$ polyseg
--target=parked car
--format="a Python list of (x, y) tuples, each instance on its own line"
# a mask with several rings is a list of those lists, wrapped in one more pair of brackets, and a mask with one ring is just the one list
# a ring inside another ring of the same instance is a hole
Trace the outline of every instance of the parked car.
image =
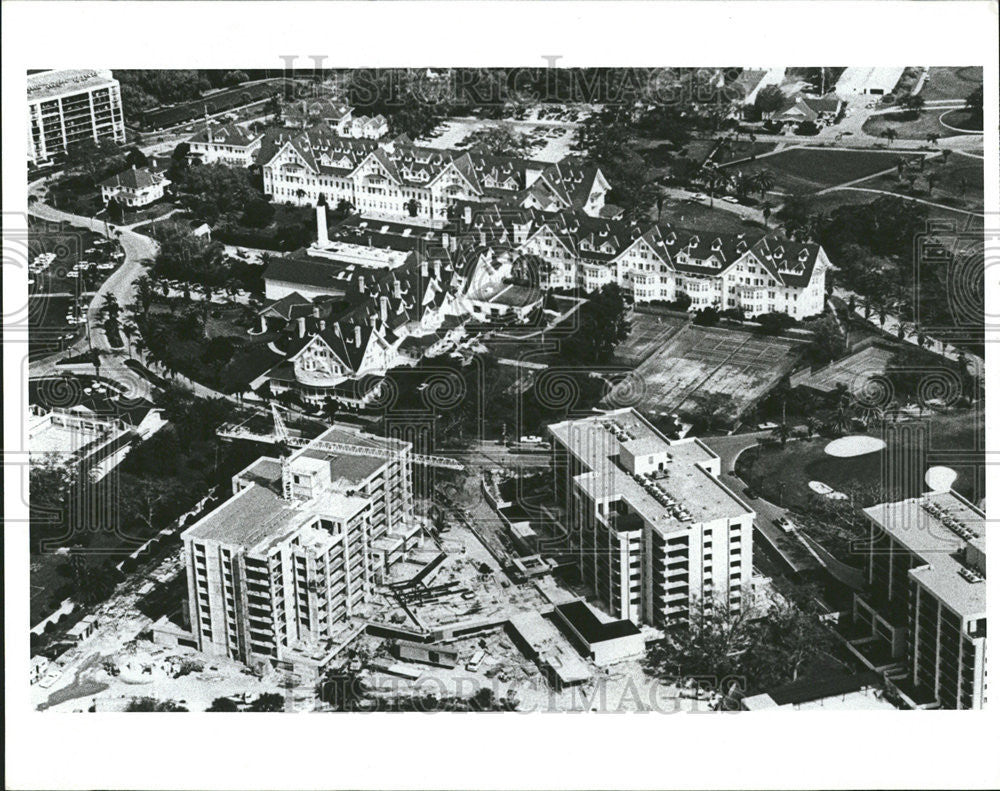
[(794, 532), (796, 526), (786, 517), (778, 517), (773, 520), (773, 523), (785, 532), (790, 533)]

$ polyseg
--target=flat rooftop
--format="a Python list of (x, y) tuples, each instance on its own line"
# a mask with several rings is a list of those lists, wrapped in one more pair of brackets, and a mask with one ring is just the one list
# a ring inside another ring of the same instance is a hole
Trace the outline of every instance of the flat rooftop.
[(27, 80), (27, 98), (30, 103), (61, 95), (85, 91), (115, 83), (111, 70), (102, 69), (65, 69), (63, 70), (50, 70), (28, 75)]
[(947, 606), (962, 616), (973, 617), (986, 614), (986, 581), (972, 581), (961, 573), (969, 567), (964, 561), (966, 549), (970, 545), (985, 553), (985, 514), (953, 491), (942, 491), (893, 503), (886, 503), (863, 509), (867, 515), (897, 541), (928, 564), (909, 573)]
[[(384, 455), (370, 455), (322, 449), (312, 444), (299, 450), (291, 456), (289, 462), (294, 467), (301, 458), (307, 465), (311, 460), (331, 464), (331, 478), (334, 482), (357, 483), (364, 481), (383, 467), (390, 458), (389, 454)], [(313, 442), (329, 442), (375, 449), (380, 448), (390, 451), (407, 452), (410, 447), (409, 443), (362, 433), (359, 429), (351, 427), (335, 424), (314, 439)]]
[(93, 443), (110, 441), (122, 433), (113, 423), (93, 414), (62, 414), (55, 411), (39, 416), (31, 416), (29, 424), (29, 453), (36, 454), (70, 455), (86, 448)]
[(282, 477), (282, 469), (280, 460), (272, 457), (261, 457), (239, 473), (236, 477), (271, 489), (276, 491), (280, 490)]
[[(549, 431), (589, 470), (575, 479), (583, 491), (593, 498), (623, 499), (650, 524), (665, 532), (684, 529), (690, 524), (725, 518), (737, 518), (753, 512), (705, 467), (719, 458), (696, 438), (671, 442), (634, 410), (629, 408), (577, 420), (567, 421), (549, 426)], [(636, 455), (668, 454), (667, 476), (656, 480), (657, 487), (691, 514), (691, 522), (682, 522), (621, 464), (620, 454), (623, 447)]]
[(183, 538), (216, 542), (249, 550), (265, 541), (279, 537), (289, 531), (302, 517), (302, 511), (294, 507), (272, 490), (256, 484), (252, 485), (238, 493), (182, 533)]

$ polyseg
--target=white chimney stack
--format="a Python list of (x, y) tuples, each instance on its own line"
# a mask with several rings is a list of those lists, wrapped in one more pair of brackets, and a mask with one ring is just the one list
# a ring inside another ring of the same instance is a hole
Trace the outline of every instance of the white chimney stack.
[(358, 284), (359, 292), (364, 294), (365, 290), (365, 279), (364, 275), (360, 275), (358, 280)]
[(387, 323), (388, 319), (388, 312), (389, 298), (383, 294), (380, 299), (381, 319), (383, 323)]
[(355, 324), (354, 328), (355, 332), (354, 331), (355, 344), (359, 349), (362, 343), (361, 334), (361, 328), (360, 324)]
[(317, 235), (317, 245), (321, 247), (328, 246), (330, 242), (328, 234), (326, 211), (325, 205), (319, 204), (316, 207)]

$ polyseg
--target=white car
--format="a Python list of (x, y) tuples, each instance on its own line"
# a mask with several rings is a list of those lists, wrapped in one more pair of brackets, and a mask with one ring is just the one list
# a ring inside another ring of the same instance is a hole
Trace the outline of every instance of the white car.
[(732, 196), (724, 196), (720, 199), (725, 202), (733, 204), (737, 204), (739, 203), (738, 199)]
[(791, 533), (795, 531), (795, 525), (786, 517), (781, 517), (774, 519), (774, 524), (787, 533)]

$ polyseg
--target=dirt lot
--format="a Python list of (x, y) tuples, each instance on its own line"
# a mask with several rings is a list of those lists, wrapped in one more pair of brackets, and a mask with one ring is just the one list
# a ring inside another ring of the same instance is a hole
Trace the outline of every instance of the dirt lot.
[(691, 397), (696, 393), (719, 392), (732, 395), (737, 411), (741, 411), (759, 398), (793, 366), (804, 342), (785, 338), (768, 337), (737, 329), (700, 327), (691, 325), (677, 334), (636, 369), (635, 376), (641, 384), (636, 388), (634, 380), (628, 384), (638, 396), (638, 407), (646, 411), (665, 413), (689, 411), (694, 407)]

